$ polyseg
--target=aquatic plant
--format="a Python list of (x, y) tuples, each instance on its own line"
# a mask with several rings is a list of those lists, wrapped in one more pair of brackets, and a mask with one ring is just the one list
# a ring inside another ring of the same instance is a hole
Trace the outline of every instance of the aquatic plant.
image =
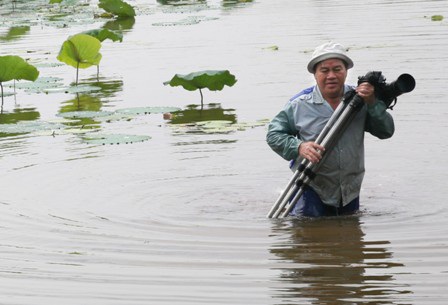
[(78, 34), (68, 38), (63, 44), (59, 53), (57, 57), (58, 60), (76, 68), (76, 84), (78, 84), (78, 80), (79, 68), (84, 69), (88, 68), (92, 66), (98, 66), (101, 60), (102, 56), (99, 52), (101, 46), (101, 42), (96, 38), (86, 34)]
[(104, 145), (110, 144), (108, 145), (131, 144), (138, 142), (143, 142), (151, 139), (151, 137), (146, 135), (140, 135), (118, 134), (103, 134), (97, 133), (99, 134), (89, 134), (84, 137), (84, 141), (89, 144)]
[(164, 82), (164, 85), (177, 86), (181, 86), (185, 89), (190, 91), (199, 90), (201, 98), (201, 109), (203, 106), (203, 96), (202, 89), (206, 88), (212, 91), (221, 91), (224, 87), (226, 85), (230, 87), (234, 85), (237, 81), (234, 75), (233, 75), (227, 70), (205, 70), (191, 73), (185, 75), (177, 74), (169, 81)]
[(444, 19), (443, 15), (432, 15), (431, 18), (432, 21), (442, 21)]
[(104, 28), (100, 28), (102, 29), (96, 29), (83, 32), (82, 33), (82, 34), (86, 34), (96, 38), (101, 42), (102, 42), (107, 39), (109, 39), (115, 42), (117, 41), (122, 42), (123, 38), (122, 34), (115, 31)]
[(3, 82), (14, 80), (24, 80), (35, 81), (39, 75), (39, 72), (36, 67), (26, 62), (25, 60), (18, 56), (10, 55), (5, 56), (0, 56), (0, 84), (2, 103), (2, 107), (3, 105), (4, 94), (3, 89)]
[(100, 0), (98, 4), (99, 7), (105, 10), (105, 11), (121, 18), (128, 18), (133, 17), (136, 15), (135, 11), (133, 7), (127, 3), (121, 0)]

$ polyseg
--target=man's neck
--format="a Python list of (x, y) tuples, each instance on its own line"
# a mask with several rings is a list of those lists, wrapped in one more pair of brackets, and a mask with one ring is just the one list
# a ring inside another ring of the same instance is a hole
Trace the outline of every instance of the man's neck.
[(336, 97), (324, 97), (324, 98), (329, 104), (333, 109), (336, 109), (340, 103), (342, 99), (342, 96), (338, 96)]

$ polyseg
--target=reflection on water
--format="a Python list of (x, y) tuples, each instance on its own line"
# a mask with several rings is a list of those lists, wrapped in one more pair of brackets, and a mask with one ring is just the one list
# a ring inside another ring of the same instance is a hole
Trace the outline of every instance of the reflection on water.
[(103, 26), (103, 28), (115, 31), (128, 31), (132, 29), (135, 23), (135, 18), (131, 17), (127, 18), (124, 18), (107, 21)]
[(204, 4), (208, 2), (205, 0), (157, 0), (157, 4), (158, 3), (162, 5), (189, 5), (200, 4)]
[(35, 110), (37, 109), (33, 107), (31, 108), (22, 108), (24, 109), (18, 108), (15, 109), (11, 112), (3, 112), (3, 110), (0, 114), (0, 124), (9, 124), (16, 123), (20, 121), (31, 121), (39, 119), (40, 115), (40, 113)]
[[(135, 19), (117, 20), (94, 18), (98, 1), (72, 0), (49, 6), (48, 0), (0, 1), (0, 54), (18, 54), (38, 64), (43, 78), (51, 76), (51, 86), (42, 86), (49, 94), (40, 93), (42, 84), (18, 95), (19, 106), (11, 96), (7, 101), (0, 128), (10, 125), (40, 132), (0, 138), (1, 208), (0, 304), (129, 305), (159, 305), (390, 304), (446, 305), (448, 280), (446, 205), (447, 142), (439, 140), (446, 130), (447, 105), (444, 101), (447, 60), (446, 20), (434, 22), (424, 16), (447, 15), (445, 1), (303, 1), (241, 0), (175, 1), (133, 0), (138, 13)], [(345, 44), (356, 61), (351, 80), (373, 69), (383, 71), (391, 81), (404, 71), (415, 76), (421, 86), (405, 97), (394, 112), (397, 133), (387, 142), (365, 137), (369, 160), (363, 199), (364, 214), (353, 218), (272, 222), (263, 217), (290, 176), (285, 164), (266, 147), (264, 128), (239, 129), (243, 122), (273, 117), (295, 91), (309, 85), (312, 78), (304, 68), (315, 44), (335, 39)], [(56, 90), (53, 85), (73, 82), (74, 70), (56, 61), (57, 54), (68, 35), (103, 27), (128, 32), (121, 43), (104, 42), (100, 74), (120, 80), (97, 79), (93, 69), (82, 73), (85, 82), (102, 90), (77, 95)], [(153, 139), (134, 145), (86, 145), (76, 128), (59, 127), (61, 112), (84, 109), (102, 112), (152, 106), (172, 106), (183, 110), (166, 120), (160, 112), (129, 120), (83, 121), (108, 133), (148, 135)], [(218, 67), (233, 70), (241, 85), (219, 93), (219, 103), (200, 108), (197, 95), (163, 86), (162, 82), (177, 71), (195, 71)], [(360, 26), (375, 16), (375, 27)]]
[(26, 132), (21, 131), (18, 129), (14, 129), (12, 124), (15, 124), (19, 122), (29, 122), (38, 120), (40, 117), (40, 113), (34, 108), (16, 108), (11, 112), (4, 112), (2, 107), (0, 114), (0, 138), (4, 137), (15, 136)]
[(172, 119), (171, 117), (170, 123), (175, 124), (186, 124), (196, 122), (218, 120), (230, 121), (232, 123), (236, 123), (236, 114), (234, 113), (235, 109), (223, 109), (219, 103), (205, 104), (203, 109), (200, 105), (187, 105), (186, 109), (179, 111), (173, 112)]
[[(273, 229), (273, 236), (286, 235), (287, 239), (274, 245), (270, 250), (279, 260), (281, 275), (279, 279), (280, 287), (274, 293), (274, 297), (287, 300), (308, 301), (312, 304), (395, 304), (402, 294), (410, 294), (409, 290), (394, 283), (394, 277), (387, 271), (392, 268), (404, 267), (404, 265), (394, 262), (392, 254), (388, 249), (389, 241), (365, 241), (359, 218), (359, 216), (341, 218), (303, 219), (277, 223)], [(282, 263), (286, 263), (285, 267), (281, 267)]]
[(0, 35), (0, 41), (10, 41), (14, 40), (19, 39), (28, 34), (30, 30), (30, 26), (12, 26), (14, 27), (10, 27), (6, 33), (2, 35)]

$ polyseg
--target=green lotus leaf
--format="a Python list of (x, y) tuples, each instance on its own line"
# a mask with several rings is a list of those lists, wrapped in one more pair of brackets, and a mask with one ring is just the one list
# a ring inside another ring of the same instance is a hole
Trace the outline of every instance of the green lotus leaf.
[(116, 110), (117, 113), (121, 113), (131, 115), (137, 115), (148, 114), (152, 113), (155, 114), (168, 113), (177, 111), (181, 110), (181, 108), (175, 107), (135, 107), (131, 108), (127, 108), (121, 109)]
[(24, 80), (35, 81), (39, 75), (39, 71), (32, 65), (27, 63), (25, 60), (18, 56), (9, 55), (5, 56), (0, 56), (0, 83), (12, 80)]
[(113, 114), (112, 112), (106, 111), (72, 111), (68, 112), (65, 112), (57, 114), (57, 116), (65, 118), (76, 119), (89, 118), (93, 118), (109, 116)]
[(43, 121), (20, 121), (13, 124), (0, 124), (0, 133), (11, 134), (22, 134), (43, 131), (49, 131), (51, 132), (55, 130), (63, 129), (65, 127), (60, 124), (47, 122)]
[(49, 3), (50, 4), (57, 4), (62, 2), (64, 0), (50, 0)]
[(115, 134), (91, 134), (93, 135), (86, 136), (84, 139), (87, 143), (92, 144), (106, 145), (107, 144), (113, 145), (114, 144), (131, 144), (137, 142), (142, 142), (151, 139), (151, 137), (150, 136), (140, 135), (135, 135)]
[(184, 75), (180, 74), (176, 74), (170, 81), (164, 82), (165, 85), (176, 86), (181, 86), (185, 89), (191, 91), (206, 88), (212, 91), (218, 91), (222, 90), (225, 85), (230, 87), (234, 85), (237, 81), (234, 75), (233, 75), (227, 70), (206, 70), (204, 71), (199, 71)]
[(127, 3), (121, 0), (100, 0), (98, 6), (103, 9), (107, 12), (111, 13), (116, 16), (124, 18), (133, 17), (136, 15), (135, 11), (133, 7)]
[(99, 51), (101, 47), (101, 42), (96, 38), (86, 34), (78, 34), (68, 38), (63, 44), (59, 53), (57, 57), (58, 60), (67, 64), (75, 68), (80, 68), (84, 69), (90, 67), (94, 65), (98, 65), (102, 57)]
[(107, 39), (109, 39), (113, 41), (114, 42), (118, 41), (122, 42), (123, 38), (123, 35), (114, 31), (108, 29), (102, 28), (100, 29), (96, 29), (83, 32), (83, 34), (86, 34), (96, 38), (101, 42), (102, 42)]

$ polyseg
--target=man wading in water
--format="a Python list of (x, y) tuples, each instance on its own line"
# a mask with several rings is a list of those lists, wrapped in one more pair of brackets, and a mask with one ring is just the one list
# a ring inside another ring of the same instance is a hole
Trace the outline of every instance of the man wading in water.
[[(394, 132), (394, 124), (392, 116), (386, 111), (387, 105), (376, 97), (374, 87), (366, 81), (355, 87), (356, 93), (365, 101), (363, 106), (320, 166), (315, 178), (311, 180), (291, 213), (296, 216), (300, 215), (313, 217), (352, 214), (359, 210), (359, 195), (365, 170), (364, 165), (364, 131), (368, 132), (380, 139), (390, 138)], [(347, 55), (343, 46), (336, 43), (326, 43), (316, 48), (307, 67), (309, 72), (313, 74), (317, 84), (302, 91), (289, 100), (284, 109), (277, 114), (269, 125), (267, 136), (267, 143), (274, 151), (287, 160), (296, 160), (299, 156), (308, 160), (313, 163), (319, 162), (322, 157), (320, 151), (325, 150), (322, 146), (314, 142), (337, 107), (346, 92), (354, 88), (345, 84), (348, 69), (353, 68), (353, 62)]]

